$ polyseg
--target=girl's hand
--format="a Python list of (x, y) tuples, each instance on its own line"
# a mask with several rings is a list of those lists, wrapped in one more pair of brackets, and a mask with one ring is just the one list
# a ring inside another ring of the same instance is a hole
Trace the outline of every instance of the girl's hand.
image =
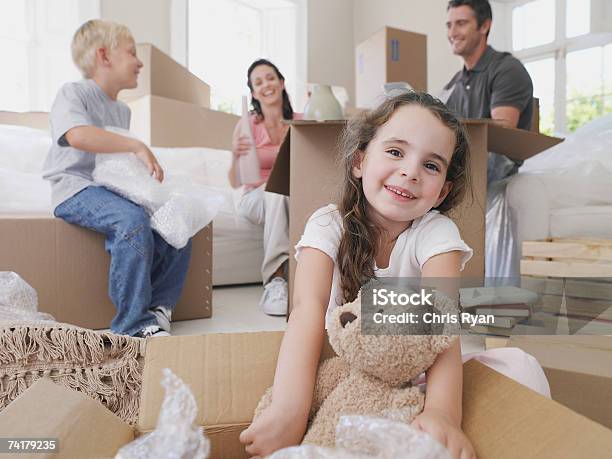
[(233, 143), (232, 147), (232, 151), (235, 159), (243, 155), (247, 155), (252, 147), (252, 144), (248, 136), (242, 135), (236, 139)]
[(472, 445), (461, 429), (456, 426), (444, 413), (430, 409), (424, 411), (414, 419), (411, 425), (416, 428), (431, 435), (438, 441), (447, 448), (450, 454), (453, 459), (475, 459), (476, 455)]
[(245, 430), (241, 433), (239, 438), (241, 442), (246, 445), (245, 451), (252, 456), (266, 456), (282, 448), (293, 446), (300, 444), (306, 431), (307, 419), (300, 419), (300, 417), (290, 414), (290, 410), (280, 409), (272, 404)]
[(140, 145), (135, 149), (134, 153), (139, 160), (146, 166), (151, 176), (156, 179), (161, 183), (164, 178), (164, 172), (153, 153), (151, 151), (144, 143), (140, 143)]

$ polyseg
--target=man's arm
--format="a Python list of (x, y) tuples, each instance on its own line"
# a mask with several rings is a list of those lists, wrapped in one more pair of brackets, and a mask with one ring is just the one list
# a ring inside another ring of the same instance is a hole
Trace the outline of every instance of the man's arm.
[(495, 70), (492, 83), (491, 104), (491, 118), (506, 127), (517, 128), (519, 121), (521, 112), (533, 103), (533, 85), (529, 74), (521, 62), (509, 56), (501, 61)]
[(519, 120), (520, 115), (520, 111), (516, 107), (510, 106), (499, 106), (491, 109), (491, 118), (496, 121), (500, 124), (505, 127), (513, 128), (517, 128)]

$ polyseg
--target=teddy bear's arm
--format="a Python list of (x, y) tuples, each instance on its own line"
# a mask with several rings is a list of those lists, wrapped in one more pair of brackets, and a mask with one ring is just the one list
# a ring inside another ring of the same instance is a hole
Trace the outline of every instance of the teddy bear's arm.
[(408, 388), (396, 389), (393, 390), (388, 410), (386, 410), (385, 417), (392, 420), (400, 422), (409, 423), (419, 414), (421, 413), (424, 407), (424, 396), (417, 387), (406, 387)]

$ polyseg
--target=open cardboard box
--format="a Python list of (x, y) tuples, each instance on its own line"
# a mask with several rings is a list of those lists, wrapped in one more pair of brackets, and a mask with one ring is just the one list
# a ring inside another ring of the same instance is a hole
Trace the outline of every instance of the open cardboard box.
[[(50, 313), (59, 321), (94, 329), (108, 328), (115, 313), (115, 308), (108, 297), (108, 278), (110, 255), (104, 250), (104, 235), (68, 223), (48, 215), (2, 215), (0, 219), (0, 271), (15, 271), (35, 289), (38, 295), (39, 311)], [(173, 320), (183, 320), (212, 317), (212, 223), (193, 236), (192, 245), (192, 255), (183, 291), (173, 314)]]
[[(295, 270), (294, 247), (302, 235), (306, 222), (315, 210), (338, 199), (338, 186), (342, 176), (338, 161), (337, 145), (340, 134), (346, 123), (344, 120), (320, 122), (301, 120), (290, 121), (291, 129), (282, 145), (267, 185), (266, 190), (290, 196), (290, 252), (289, 263), (290, 269), (289, 284), (291, 288)], [(474, 255), (463, 272), (464, 277), (479, 279), (484, 278), (486, 188), (487, 156), (489, 151), (504, 154), (514, 159), (524, 160), (562, 141), (539, 133), (502, 127), (489, 120), (465, 120), (471, 145), (471, 163), (474, 200), (466, 199), (462, 205), (449, 215), (457, 224), (464, 240), (474, 251)]]
[[(136, 436), (154, 429), (163, 397), (160, 381), (162, 368), (169, 368), (190, 386), (198, 405), (197, 424), (204, 427), (212, 447), (211, 458), (240, 458), (247, 457), (238, 439), (239, 433), (249, 425), (255, 407), (264, 390), (272, 384), (282, 332), (260, 332), (253, 333), (219, 334), (151, 339), (147, 341), (138, 427), (134, 429), (110, 415), (102, 405), (85, 399), (81, 394), (61, 388), (50, 387), (45, 381), (35, 384), (0, 413), (0, 430), (4, 437), (60, 437), (60, 451), (56, 458), (112, 457), (120, 446)], [(524, 457), (608, 457), (612, 447), (612, 431), (576, 413), (556, 402), (549, 400), (475, 361), (464, 364), (463, 428), (473, 443), (479, 459), (493, 458), (498, 459)]]
[(534, 356), (542, 366), (549, 381), (552, 399), (607, 427), (612, 429), (612, 336), (584, 336), (578, 335), (562, 336), (558, 335), (544, 336), (522, 336), (511, 336), (506, 345), (510, 347), (517, 347)]

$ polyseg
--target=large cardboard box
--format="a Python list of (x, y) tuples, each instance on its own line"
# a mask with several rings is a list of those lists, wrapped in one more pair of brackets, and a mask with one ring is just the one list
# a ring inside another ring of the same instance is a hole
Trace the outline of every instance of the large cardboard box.
[(227, 150), (231, 150), (232, 135), (239, 118), (238, 116), (205, 108), (196, 104), (186, 102), (153, 95), (147, 95), (129, 102), (129, 106), (132, 112), (130, 130), (151, 147), (173, 147), (177, 148), (202, 147)]
[(384, 27), (369, 38), (356, 47), (356, 107), (369, 107), (383, 91), (383, 84), (390, 82), (408, 82), (414, 89), (423, 91), (427, 90), (427, 36), (422, 34), (389, 27)]
[(138, 81), (138, 88), (121, 91), (119, 98), (127, 103), (146, 95), (154, 95), (194, 104), (206, 108), (210, 108), (210, 86), (190, 72), (187, 68), (178, 63), (153, 45), (148, 43), (137, 44), (137, 56), (143, 62)]
[[(251, 422), (254, 408), (265, 389), (272, 384), (282, 332), (262, 332), (257, 333), (224, 334), (184, 337), (158, 338), (147, 341), (140, 412), (136, 435), (154, 429), (163, 397), (160, 381), (162, 368), (169, 368), (190, 386), (198, 406), (197, 424), (205, 427), (205, 432), (211, 442), (211, 459), (228, 458), (236, 459), (248, 457), (238, 439), (239, 435)], [(612, 449), (612, 431), (474, 361), (464, 364), (463, 429), (471, 440), (480, 459), (496, 459), (532, 457), (577, 457), (606, 458)], [(96, 402), (87, 404), (75, 393), (62, 388), (53, 389), (39, 383), (25, 392), (0, 414), (0, 431), (7, 436), (57, 436), (60, 440), (60, 454), (52, 457), (63, 458), (112, 457), (120, 444), (131, 440), (132, 433), (113, 419), (100, 420), (105, 408)], [(93, 442), (101, 431), (106, 434), (106, 442)], [(38, 407), (45, 407), (48, 415), (40, 417)], [(82, 438), (82, 443), (73, 442), (74, 438)], [(84, 432), (91, 431), (89, 438)]]
[[(290, 196), (290, 288), (292, 284), (296, 265), (293, 248), (301, 236), (308, 218), (315, 210), (336, 200), (339, 192), (338, 185), (342, 175), (338, 160), (337, 143), (346, 121), (330, 121), (322, 122), (298, 120), (292, 122), (289, 134), (282, 145), (267, 185), (267, 190)], [(487, 156), (489, 151), (505, 154), (514, 159), (526, 159), (560, 142), (560, 139), (533, 132), (501, 127), (490, 120), (465, 120), (471, 145), (471, 159), (473, 199), (466, 199), (462, 205), (450, 214), (457, 225), (464, 240), (475, 252), (463, 273), (465, 278), (480, 279), (484, 277), (485, 227)]]
[(556, 336), (512, 336), (506, 345), (510, 347), (517, 347), (534, 356), (542, 366), (550, 384), (552, 398), (558, 402), (587, 417), (607, 427), (612, 429), (612, 336)]
[[(40, 311), (50, 313), (59, 321), (94, 329), (109, 328), (115, 309), (108, 296), (108, 276), (110, 255), (104, 250), (104, 235), (65, 222), (49, 216), (17, 215), (18, 216), (3, 215), (0, 219), (0, 271), (16, 271), (37, 291)], [(173, 320), (181, 320), (212, 317), (212, 225), (208, 225), (193, 238), (192, 256), (183, 293), (173, 315)]]

